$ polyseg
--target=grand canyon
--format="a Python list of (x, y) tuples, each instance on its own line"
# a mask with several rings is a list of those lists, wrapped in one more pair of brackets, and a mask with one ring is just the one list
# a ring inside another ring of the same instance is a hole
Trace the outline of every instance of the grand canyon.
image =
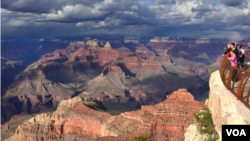
[[(184, 135), (189, 125), (195, 123), (192, 113), (205, 107), (204, 101), (208, 98), (209, 87), (208, 82), (210, 77), (209, 70), (219, 68), (226, 45), (232, 41), (225, 38), (201, 38), (167, 37), (83, 37), (70, 37), (66, 38), (2, 38), (1, 71), (1, 121), (2, 139), (11, 140), (77, 140), (122, 141), (131, 140), (134, 136), (148, 134), (153, 141), (174, 140), (184, 140)], [(250, 39), (244, 39), (238, 43), (246, 45), (250, 43)]]

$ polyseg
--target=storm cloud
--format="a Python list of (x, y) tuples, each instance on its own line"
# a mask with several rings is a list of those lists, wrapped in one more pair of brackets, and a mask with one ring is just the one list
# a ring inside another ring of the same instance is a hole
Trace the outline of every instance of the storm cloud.
[(246, 0), (221, 0), (217, 1), (211, 0), (52, 0), (2, 0), (1, 11), (2, 36), (35, 37), (68, 36), (127, 36), (177, 36), (200, 37), (226, 37), (237, 40), (250, 36), (250, 1)]
[(219, 0), (220, 3), (221, 1), (221, 3), (226, 5), (229, 6), (238, 6), (242, 5), (245, 0)]

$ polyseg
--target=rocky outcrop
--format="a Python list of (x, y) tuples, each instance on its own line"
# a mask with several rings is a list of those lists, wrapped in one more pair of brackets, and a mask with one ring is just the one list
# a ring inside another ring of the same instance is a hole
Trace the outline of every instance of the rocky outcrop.
[(105, 66), (101, 75), (106, 75), (111, 72), (120, 73), (120, 74), (125, 76), (125, 74), (121, 69), (119, 66), (106, 66), (106, 68)]
[(9, 132), (11, 129), (11, 127), (7, 124), (9, 123), (4, 123), (6, 124), (1, 125), (1, 130), (2, 132), (5, 131)]
[(24, 95), (26, 96), (19, 95), (21, 96), (4, 97), (1, 102), (2, 106), (1, 105), (2, 110), (2, 114), (1, 123), (3, 123), (9, 120), (14, 116), (23, 112), (29, 113), (30, 114), (40, 112), (44, 111), (43, 106), (52, 107), (57, 107), (58, 103), (63, 100), (71, 98), (71, 96), (65, 96), (47, 95), (36, 95), (38, 96), (32, 95)]
[(114, 141), (118, 140), (122, 141), (131, 140), (133, 136), (144, 134), (148, 134), (151, 138), (152, 141), (165, 140), (171, 139), (177, 141), (184, 138), (184, 134), (190, 124), (194, 124), (194, 120), (192, 116), (192, 113), (205, 107), (203, 103), (196, 102), (191, 94), (185, 89), (180, 89), (172, 94), (164, 101), (158, 104), (150, 106), (142, 106), (141, 110), (130, 112), (126, 112), (119, 115), (113, 116), (103, 112), (93, 110), (84, 105), (79, 97), (76, 97), (70, 100), (66, 100), (60, 103), (55, 113), (46, 113), (38, 115), (25, 122), (16, 129), (15, 136), (18, 136), (23, 139), (30, 140), (51, 140), (65, 139), (69, 136), (75, 136), (83, 138), (95, 138), (96, 140), (105, 141), (105, 140)]
[(151, 51), (147, 48), (141, 45), (141, 46), (136, 47), (136, 48), (135, 52), (140, 54), (144, 54), (146, 56), (155, 56), (154, 52)]
[(240, 101), (228, 90), (226, 88), (222, 82), (219, 71), (215, 71), (217, 72), (212, 73), (209, 83), (210, 87), (209, 99), (206, 102), (206, 106), (207, 104), (210, 110), (211, 110), (212, 114), (213, 121), (215, 125), (215, 128), (221, 137), (221, 125), (232, 124), (245, 124), (249, 125), (250, 123), (250, 110)]
[(187, 129), (186, 133), (185, 134), (185, 141), (200, 141), (207, 140), (207, 135), (206, 134), (202, 135), (200, 135), (196, 127), (196, 125), (190, 125)]
[(112, 48), (109, 42), (106, 42), (105, 46), (104, 47), (105, 50), (109, 50), (112, 49)]

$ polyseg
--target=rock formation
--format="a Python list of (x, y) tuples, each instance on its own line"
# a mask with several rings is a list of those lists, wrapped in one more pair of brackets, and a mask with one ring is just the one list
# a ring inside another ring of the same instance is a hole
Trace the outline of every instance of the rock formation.
[(72, 99), (62, 101), (58, 106), (56, 111), (52, 113), (46, 113), (35, 116), (17, 127), (15, 135), (6, 140), (20, 139), (31, 140), (64, 140), (70, 137), (81, 139), (92, 139), (102, 141), (108, 140), (110, 141), (114, 141), (118, 140), (123, 141), (131, 140), (133, 136), (144, 134), (148, 134), (152, 141), (167, 140), (173, 140), (178, 141), (184, 138), (184, 134), (190, 124), (195, 124), (193, 116), (192, 118), (192, 113), (205, 107), (205, 104), (194, 101), (194, 97), (184, 88), (174, 92), (164, 101), (155, 105), (147, 106), (142, 106), (141, 110), (131, 112), (127, 112), (113, 116), (102, 111), (98, 111), (88, 108), (79, 96)]
[[(222, 125), (249, 125), (250, 123), (250, 111), (248, 107), (239, 100), (238, 100), (236, 96), (225, 87), (221, 79), (219, 71), (214, 71), (211, 75), (209, 82), (210, 87), (209, 98), (205, 101), (206, 106), (211, 110), (213, 122), (215, 126), (215, 129), (218, 133), (220, 137), (218, 140), (222, 141)], [(187, 130), (185, 134), (185, 141), (197, 141), (205, 139), (207, 139), (207, 135), (206, 134), (202, 135), (199, 134), (195, 125), (190, 125)]]
[(207, 140), (207, 135), (206, 134), (202, 135), (200, 135), (196, 127), (196, 125), (190, 125), (187, 129), (186, 133), (185, 134), (185, 141), (200, 141)]
[(215, 128), (221, 137), (222, 130), (222, 126), (220, 125), (240, 124), (245, 125), (249, 125), (250, 123), (250, 110), (239, 100), (225, 87), (221, 79), (219, 71), (216, 71), (212, 73), (209, 83), (210, 87), (210, 90), (209, 99), (206, 100), (206, 104), (209, 108), (211, 110), (212, 116), (213, 121), (215, 125)]

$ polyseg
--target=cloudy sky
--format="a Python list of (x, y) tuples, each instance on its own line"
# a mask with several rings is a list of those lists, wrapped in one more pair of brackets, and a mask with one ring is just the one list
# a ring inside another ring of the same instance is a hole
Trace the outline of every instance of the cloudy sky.
[(1, 0), (1, 35), (4, 37), (55, 37), (82, 36), (80, 35), (89, 36), (168, 36), (191, 37), (226, 37), (235, 40), (239, 40), (246, 37), (250, 38), (250, 0)]

